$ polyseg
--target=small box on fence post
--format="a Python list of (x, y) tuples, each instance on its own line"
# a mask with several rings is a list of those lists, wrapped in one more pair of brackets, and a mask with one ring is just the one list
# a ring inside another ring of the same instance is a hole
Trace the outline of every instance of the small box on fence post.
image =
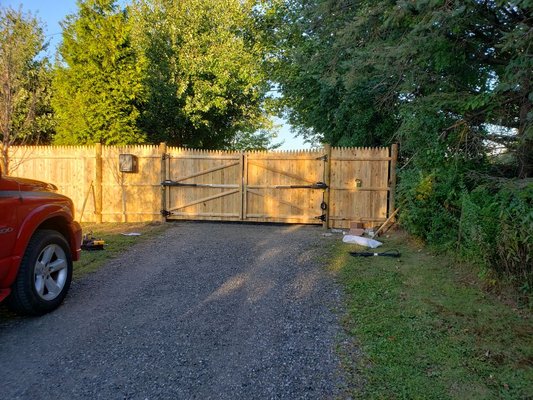
[(119, 154), (119, 168), (120, 172), (136, 173), (138, 169), (138, 161), (136, 156), (132, 154)]

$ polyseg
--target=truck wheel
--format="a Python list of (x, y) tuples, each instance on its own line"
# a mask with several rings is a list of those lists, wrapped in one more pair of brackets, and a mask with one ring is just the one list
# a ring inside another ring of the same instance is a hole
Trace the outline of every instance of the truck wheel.
[(51, 311), (58, 307), (66, 296), (71, 283), (73, 266), (69, 246), (64, 237), (56, 230), (37, 230), (30, 240), (23, 257), (16, 279), (11, 288), (11, 293), (7, 300), (9, 307), (19, 313), (29, 315), (41, 315)]

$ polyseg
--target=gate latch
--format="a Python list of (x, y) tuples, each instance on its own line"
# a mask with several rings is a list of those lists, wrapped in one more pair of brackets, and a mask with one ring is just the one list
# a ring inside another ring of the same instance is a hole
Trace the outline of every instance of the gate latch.
[(160, 212), (163, 217), (167, 217), (171, 215), (171, 212), (166, 210), (161, 210)]

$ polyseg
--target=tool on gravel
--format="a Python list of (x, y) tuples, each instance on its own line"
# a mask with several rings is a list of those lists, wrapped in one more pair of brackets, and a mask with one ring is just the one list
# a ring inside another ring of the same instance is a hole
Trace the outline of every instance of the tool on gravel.
[(401, 254), (398, 250), (394, 249), (395, 250), (391, 250), (379, 253), (367, 252), (350, 252), (350, 255), (356, 257), (368, 257), (379, 256), (392, 257), (397, 258), (401, 256)]

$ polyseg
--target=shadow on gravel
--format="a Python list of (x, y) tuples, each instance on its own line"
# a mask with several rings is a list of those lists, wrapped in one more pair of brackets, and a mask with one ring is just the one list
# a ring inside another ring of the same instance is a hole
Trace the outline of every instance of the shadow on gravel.
[[(324, 246), (321, 228), (296, 225), (291, 226), (178, 223), (152, 240), (130, 249), (95, 273), (82, 278), (72, 286), (65, 303), (54, 312), (39, 319), (20, 319), (9, 314), (0, 316), (0, 375), (3, 379), (3, 396), (27, 399), (161, 398), (166, 399), (314, 399), (335, 398), (344, 382), (335, 350), (340, 329), (337, 316), (333, 311), (339, 307), (339, 293), (332, 278), (319, 262)], [(40, 390), (49, 379), (48, 371), (54, 371), (54, 381), (62, 384), (45, 391)], [(33, 350), (38, 342), (38, 352)]]

